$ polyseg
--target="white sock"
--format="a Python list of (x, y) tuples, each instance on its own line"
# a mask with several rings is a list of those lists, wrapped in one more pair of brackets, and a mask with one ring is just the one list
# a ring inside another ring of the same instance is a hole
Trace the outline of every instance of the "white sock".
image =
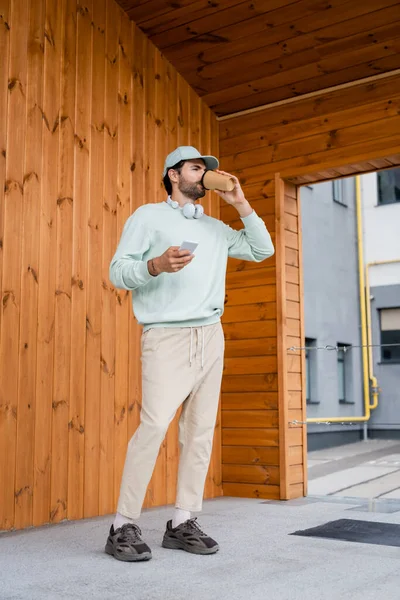
[(191, 518), (191, 513), (188, 511), (179, 508), (175, 508), (175, 509), (172, 521), (172, 527), (175, 528), (186, 521)]
[(126, 523), (130, 523), (132, 524), (134, 523), (134, 519), (129, 518), (117, 512), (113, 524), (114, 530), (116, 530), (121, 527)]

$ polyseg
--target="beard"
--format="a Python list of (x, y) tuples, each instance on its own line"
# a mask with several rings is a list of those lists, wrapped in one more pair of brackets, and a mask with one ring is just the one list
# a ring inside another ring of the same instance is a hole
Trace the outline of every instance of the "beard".
[(180, 176), (178, 186), (179, 191), (185, 196), (193, 201), (195, 201), (205, 196), (206, 191), (200, 182), (195, 183), (189, 182)]

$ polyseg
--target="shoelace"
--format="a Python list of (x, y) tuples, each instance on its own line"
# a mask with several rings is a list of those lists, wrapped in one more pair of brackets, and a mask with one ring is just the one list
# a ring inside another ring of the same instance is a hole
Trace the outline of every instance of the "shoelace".
[(206, 535), (201, 529), (198, 524), (197, 521), (197, 517), (193, 517), (185, 522), (183, 527), (189, 531), (194, 531), (202, 535)]
[(138, 525), (129, 523), (125, 523), (121, 528), (121, 533), (125, 535), (125, 536), (129, 541), (134, 542), (141, 541), (141, 537), (140, 537), (142, 533)]

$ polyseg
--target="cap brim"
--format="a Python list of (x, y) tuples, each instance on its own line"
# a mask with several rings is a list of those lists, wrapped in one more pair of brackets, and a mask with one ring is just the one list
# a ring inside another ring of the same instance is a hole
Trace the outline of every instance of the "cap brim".
[(201, 156), (201, 159), (203, 159), (208, 170), (213, 170), (218, 168), (219, 166), (219, 162), (217, 158), (213, 156)]

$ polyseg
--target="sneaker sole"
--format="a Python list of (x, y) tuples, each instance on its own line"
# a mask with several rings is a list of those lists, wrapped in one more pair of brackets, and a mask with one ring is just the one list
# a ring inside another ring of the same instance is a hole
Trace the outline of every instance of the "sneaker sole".
[(202, 555), (206, 555), (215, 554), (219, 549), (218, 545), (211, 548), (195, 548), (182, 542), (178, 540), (172, 539), (164, 539), (162, 543), (162, 548), (183, 550), (190, 553)]
[(105, 552), (113, 557), (117, 560), (125, 562), (134, 562), (147, 561), (152, 558), (152, 554), (148, 552), (136, 555), (130, 555), (126, 556), (121, 554), (122, 555), (116, 555), (112, 546), (106, 544), (105, 548)]

